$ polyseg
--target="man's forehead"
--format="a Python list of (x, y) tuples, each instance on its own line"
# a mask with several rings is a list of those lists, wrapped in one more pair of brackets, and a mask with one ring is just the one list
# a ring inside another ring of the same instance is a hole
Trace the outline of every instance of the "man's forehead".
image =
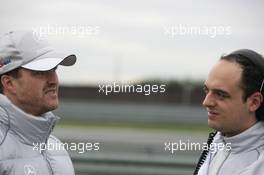
[(242, 71), (243, 71), (241, 66), (238, 63), (224, 60), (220, 60), (213, 66), (209, 73), (208, 78), (217, 78), (226, 80), (230, 80), (234, 81), (235, 80), (239, 80), (241, 79)]
[(235, 89), (240, 88), (241, 82), (242, 69), (241, 66), (234, 62), (232, 62), (221, 60), (222, 61), (218, 61), (211, 70), (208, 75), (208, 77), (205, 82), (205, 84), (208, 88), (213, 89), (220, 89), (228, 91), (235, 88)]

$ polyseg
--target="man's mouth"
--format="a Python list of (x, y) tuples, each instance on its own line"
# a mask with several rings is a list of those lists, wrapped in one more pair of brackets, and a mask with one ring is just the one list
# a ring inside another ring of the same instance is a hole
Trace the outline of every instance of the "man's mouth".
[(45, 94), (57, 95), (57, 89), (55, 88), (53, 89), (49, 89), (45, 91)]
[(211, 119), (217, 118), (216, 117), (220, 114), (218, 112), (211, 110), (207, 110), (208, 118)]

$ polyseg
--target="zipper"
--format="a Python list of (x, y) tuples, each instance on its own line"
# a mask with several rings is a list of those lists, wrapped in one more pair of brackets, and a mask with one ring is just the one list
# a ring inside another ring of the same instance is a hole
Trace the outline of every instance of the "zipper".
[[(48, 150), (45, 150), (41, 149), (43, 150), (41, 154), (42, 154), (47, 164), (49, 171), (51, 175), (54, 175), (54, 173), (52, 169), (52, 167), (47, 157), (47, 153), (45, 152)], [(52, 130), (53, 130), (53, 129), (55, 125), (53, 121), (51, 121), (51, 125), (48, 131), (48, 132), (45, 143), (46, 145), (46, 149), (48, 149), (48, 140)]]
[(44, 150), (41, 154), (42, 154), (47, 164), (49, 171), (51, 175), (54, 175), (54, 173), (52, 169), (51, 165), (47, 158), (47, 155)]

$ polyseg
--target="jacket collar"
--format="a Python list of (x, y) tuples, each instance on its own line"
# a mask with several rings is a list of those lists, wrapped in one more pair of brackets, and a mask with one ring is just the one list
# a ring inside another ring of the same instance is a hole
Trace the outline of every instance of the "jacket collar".
[[(263, 145), (264, 145), (264, 122), (259, 121), (254, 125), (243, 132), (235, 136), (231, 137), (226, 137), (224, 136), (219, 132), (216, 134), (212, 143), (217, 143), (211, 145), (215, 147), (212, 149), (217, 149), (216, 145), (220, 143), (224, 143), (225, 144), (230, 143), (231, 148), (230, 153), (236, 154), (241, 152), (253, 150), (258, 148)], [(210, 152), (207, 156), (205, 161), (199, 171), (198, 175), (201, 175), (208, 174), (209, 165), (216, 152)]]
[(232, 153), (237, 153), (242, 152), (247, 150), (248, 151), (256, 149), (261, 146), (264, 145), (264, 122), (259, 121), (254, 125), (243, 132), (237, 135), (230, 137), (226, 137), (222, 135), (218, 132), (214, 140), (215, 143), (221, 143), (221, 142), (225, 144), (230, 143)]
[(7, 97), (1, 94), (0, 95), (0, 121), (2, 121), (9, 129), (8, 133), (9, 132), (13, 134), (18, 137), (20, 141), (24, 143), (29, 145), (33, 145), (39, 143), (46, 143), (47, 140), (56, 123), (59, 118), (59, 117), (55, 116), (52, 112), (48, 112), (44, 114), (41, 116), (34, 116), (30, 114), (26, 113), (19, 108), (13, 104), (11, 102)]

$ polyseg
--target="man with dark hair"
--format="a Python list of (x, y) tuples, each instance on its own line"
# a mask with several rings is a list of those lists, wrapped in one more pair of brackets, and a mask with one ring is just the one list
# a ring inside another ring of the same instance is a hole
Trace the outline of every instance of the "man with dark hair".
[(241, 49), (222, 57), (211, 70), (204, 85), (204, 90), (206, 94), (203, 104), (208, 113), (208, 125), (218, 132), (211, 133), (207, 143), (209, 147), (208, 150), (204, 150), (199, 161), (194, 174), (205, 175), (225, 175), (229, 174), (236, 175), (262, 175), (264, 171), (264, 121), (263, 103), (264, 63), (264, 58), (259, 54), (254, 51), (246, 49)]
[(71, 160), (67, 152), (62, 146), (58, 147), (55, 145), (62, 145), (60, 141), (50, 134), (59, 118), (50, 112), (58, 107), (58, 79), (56, 70), (59, 65), (70, 66), (76, 63), (76, 55), (67, 55), (56, 52), (48, 45), (43, 40), (39, 40), (32, 31), (17, 31), (10, 32), (0, 37), (0, 84), (1, 88), (0, 101), (0, 174), (5, 175), (74, 175), (74, 171)]

